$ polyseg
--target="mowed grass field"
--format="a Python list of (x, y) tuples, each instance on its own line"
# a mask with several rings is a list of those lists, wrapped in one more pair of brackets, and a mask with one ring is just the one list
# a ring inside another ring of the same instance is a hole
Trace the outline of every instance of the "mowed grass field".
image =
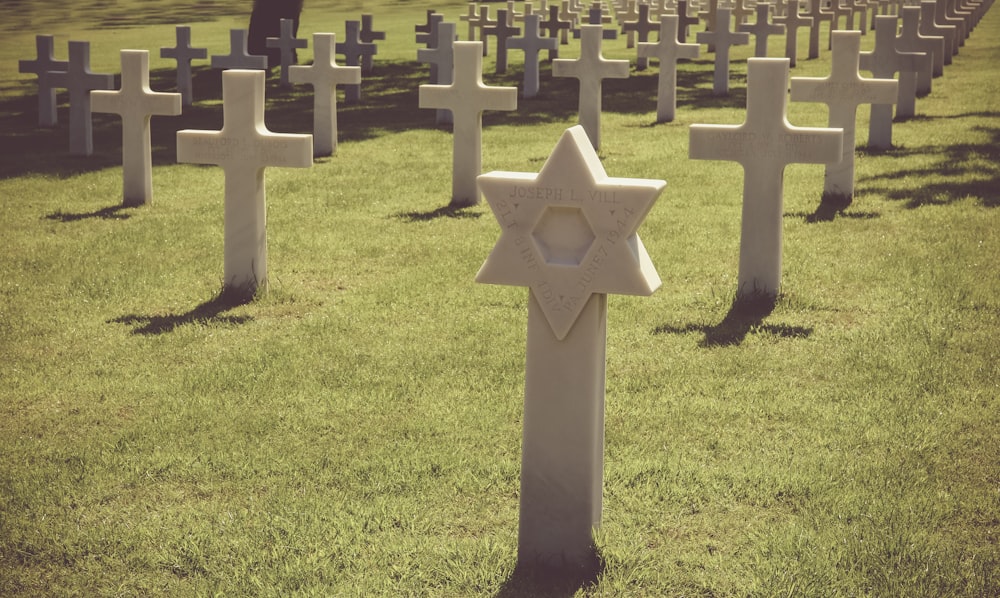
[[(664, 179), (668, 185), (639, 232), (664, 283), (654, 296), (609, 299), (604, 511), (595, 539), (598, 567), (556, 575), (515, 569), (527, 290), (473, 283), (500, 230), (486, 205), (450, 211), (451, 134), (416, 104), (429, 68), (417, 62), (412, 28), (434, 7), (456, 22), (465, 3), (306, 1), (299, 37), (332, 30), (368, 11), (387, 35), (358, 105), (341, 104), (339, 153), (306, 169), (267, 169), (270, 293), (242, 305), (221, 300), (223, 174), (217, 167), (176, 164), (176, 130), (222, 126), (220, 74), (196, 61), (195, 104), (178, 117), (153, 117), (154, 201), (141, 208), (121, 208), (120, 123), (111, 115), (94, 115), (94, 156), (69, 157), (66, 95), (54, 129), (37, 129), (34, 77), (17, 74), (17, 60), (33, 58), (35, 33), (55, 34), (58, 59), (65, 59), (67, 40), (90, 40), (93, 71), (117, 73), (122, 48), (149, 49), (154, 90), (173, 90), (173, 63), (159, 58), (159, 48), (174, 45), (174, 24), (191, 24), (193, 44), (227, 54), (229, 28), (247, 26), (250, 2), (2, 2), (0, 56), (0, 596), (996, 596), (1000, 590), (1000, 9), (989, 11), (911, 119), (894, 124), (894, 149), (858, 152), (855, 201), (841, 213), (821, 205), (823, 166), (793, 164), (785, 170), (783, 290), (773, 310), (734, 310), (743, 173), (737, 164), (687, 159), (689, 124), (739, 124), (745, 115), (747, 46), (734, 51), (731, 95), (712, 96), (712, 54), (680, 64), (677, 121), (655, 125), (656, 66), (605, 84), (601, 158), (609, 176)], [(577, 83), (553, 77), (544, 63), (540, 97), (484, 116), (483, 169), (537, 172), (564, 130), (576, 123)], [(283, 90), (270, 77), (266, 125), (278, 132), (311, 132), (310, 89)], [(828, 112), (821, 104), (790, 103), (791, 124), (825, 127)], [(493, 75), (493, 56), (484, 59), (487, 85), (519, 85), (522, 54), (513, 52), (507, 75)], [(795, 76), (825, 76), (830, 54), (806, 61), (802, 34)], [(609, 58), (635, 58), (619, 39), (604, 46)], [(868, 108), (858, 113), (858, 143), (866, 144)], [(769, 55), (780, 55), (784, 38), (773, 36)]]

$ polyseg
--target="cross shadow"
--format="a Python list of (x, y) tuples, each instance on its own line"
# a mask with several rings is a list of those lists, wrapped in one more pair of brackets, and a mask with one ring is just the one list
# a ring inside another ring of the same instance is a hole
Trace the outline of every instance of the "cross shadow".
[(45, 216), (46, 219), (62, 222), (74, 222), (89, 219), (120, 220), (127, 220), (132, 216), (122, 211), (134, 208), (121, 205), (116, 205), (103, 208), (92, 212), (80, 213), (66, 213), (59, 210)]
[(427, 212), (408, 212), (396, 214), (396, 217), (411, 222), (424, 222), (434, 220), (441, 218), (466, 219), (476, 219), (481, 217), (483, 213), (469, 211), (469, 206), (452, 206), (450, 205)]
[(566, 567), (526, 566), (519, 563), (492, 598), (568, 598), (574, 596), (581, 590), (595, 586), (605, 567), (605, 562), (596, 546), (592, 546), (588, 561), (583, 567)]
[(812, 328), (808, 328), (781, 324), (764, 324), (764, 319), (772, 313), (777, 303), (778, 298), (767, 294), (756, 293), (747, 296), (737, 297), (721, 322), (715, 326), (694, 324), (679, 327), (668, 325), (661, 325), (654, 329), (653, 334), (682, 334), (692, 332), (701, 332), (705, 335), (699, 346), (705, 348), (740, 345), (748, 334), (767, 334), (783, 338), (805, 338), (812, 334)]
[(242, 292), (224, 290), (212, 299), (201, 304), (186, 313), (173, 315), (143, 315), (131, 314), (112, 319), (107, 322), (133, 326), (132, 335), (158, 335), (168, 333), (183, 325), (192, 323), (211, 324), (224, 324), (237, 325), (252, 321), (252, 316), (222, 316), (224, 312), (249, 302), (252, 296)]

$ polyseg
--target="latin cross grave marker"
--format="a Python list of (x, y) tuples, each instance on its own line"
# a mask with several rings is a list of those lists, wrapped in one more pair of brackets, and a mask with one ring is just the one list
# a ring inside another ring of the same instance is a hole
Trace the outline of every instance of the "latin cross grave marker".
[(32, 60), (19, 60), (19, 73), (31, 73), (37, 75), (38, 95), (38, 124), (42, 127), (54, 127), (58, 123), (57, 100), (56, 86), (52, 79), (52, 72), (66, 72), (69, 67), (68, 61), (58, 61), (54, 59), (54, 37), (50, 35), (36, 35), (36, 58)]
[[(654, 31), (659, 31), (659, 25), (651, 19), (649, 15), (650, 7), (648, 4), (642, 4), (637, 6), (637, 14), (636, 18), (625, 22), (622, 29), (627, 32), (636, 34), (639, 43), (648, 43), (649, 34)], [(647, 67), (647, 58), (643, 56), (639, 55), (637, 61), (637, 70), (645, 70)]]
[(91, 91), (91, 107), (93, 112), (119, 114), (122, 122), (123, 202), (125, 206), (136, 206), (150, 203), (152, 199), (152, 166), (150, 121), (153, 115), (175, 116), (182, 113), (182, 94), (153, 92), (149, 85), (149, 53), (144, 50), (121, 50), (121, 89), (116, 91), (97, 90)]
[[(897, 16), (878, 16), (876, 20), (874, 49), (869, 52), (860, 52), (860, 69), (871, 72), (875, 79), (893, 79), (897, 72), (912, 71), (919, 69), (925, 56), (919, 54), (899, 52), (896, 47), (896, 38)], [(889, 149), (892, 144), (892, 128), (893, 108), (892, 103), (872, 104), (869, 122), (869, 147), (879, 149)], [(904, 90), (901, 85), (896, 103), (901, 104), (906, 101), (915, 102), (915, 98), (904, 97)]]
[(783, 174), (786, 165), (793, 163), (811, 163), (824, 164), (840, 161), (844, 134), (841, 129), (798, 127), (790, 125), (786, 117), (789, 62), (787, 58), (749, 58), (748, 65), (747, 111), (745, 122), (740, 125), (690, 125), (689, 157), (693, 159), (728, 160), (740, 163), (744, 172), (744, 185), (737, 297), (747, 298), (755, 295), (776, 296), (780, 288), (782, 248)]
[(269, 37), (265, 39), (266, 48), (279, 48), (280, 64), (280, 85), (283, 87), (292, 87), (288, 77), (288, 69), (295, 61), (295, 50), (299, 48), (306, 48), (308, 44), (306, 40), (296, 38), (293, 32), (294, 24), (294, 20), (290, 19), (280, 19), (280, 36), (276, 38)]
[(525, 55), (524, 63), (523, 92), (523, 98), (533, 98), (538, 94), (540, 82), (539, 71), (539, 55), (542, 50), (551, 51), (556, 49), (558, 44), (554, 37), (541, 37), (540, 32), (541, 14), (529, 14), (525, 16), (523, 37), (514, 37), (507, 42), (508, 49), (522, 50)]
[[(381, 41), (386, 39), (386, 31), (377, 31), (373, 29), (373, 22), (374, 16), (371, 14), (361, 14), (361, 28), (359, 34), (359, 38), (362, 43), (375, 45), (375, 41)], [(377, 47), (375, 52), (367, 53), (362, 54), (362, 59), (361, 70), (362, 74), (371, 74), (374, 69), (374, 62), (373, 58), (377, 51)]]
[(182, 105), (189, 106), (193, 104), (193, 94), (191, 61), (195, 59), (207, 59), (207, 48), (195, 48), (190, 45), (190, 26), (176, 26), (176, 42), (174, 48), (160, 48), (160, 57), (176, 60), (176, 87), (182, 98)]
[(224, 254), (224, 291), (250, 296), (259, 289), (267, 290), (266, 204), (265, 199), (265, 167), (308, 167), (312, 165), (313, 152), (311, 135), (281, 134), (268, 131), (264, 121), (264, 91), (265, 73), (261, 70), (228, 70), (222, 73), (223, 95), (223, 128), (218, 131), (182, 130), (177, 133), (177, 161), (183, 163), (213, 164), (222, 167), (225, 179)]
[(454, 71), (452, 83), (447, 85), (420, 85), (419, 90), (419, 107), (424, 108), (441, 108), (451, 110), (453, 118), (453, 177), (451, 206), (458, 207), (479, 204), (479, 192), (475, 178), (482, 172), (482, 110), (515, 110), (517, 105), (517, 89), (513, 87), (494, 87), (484, 85), (482, 81), (482, 42), (454, 42)]
[(518, 565), (583, 567), (592, 557), (593, 530), (600, 525), (602, 511), (607, 309), (607, 293), (649, 296), (660, 286), (660, 279), (636, 231), (666, 185), (665, 181), (608, 177), (585, 132), (578, 126), (566, 130), (539, 173), (492, 172), (478, 177), (485, 196), (501, 228), (500, 239), (475, 278), (482, 283), (529, 287), (518, 547)]
[(508, 54), (508, 39), (520, 34), (521, 30), (519, 27), (512, 27), (509, 22), (508, 14), (506, 10), (497, 10), (497, 24), (483, 29), (484, 38), (487, 36), (494, 36), (497, 40), (497, 47), (495, 65), (495, 74), (501, 74), (506, 73)]
[(691, 25), (697, 25), (700, 21), (698, 15), (690, 16), (688, 9), (688, 0), (678, 0), (677, 5), (678, 26), (677, 41), (680, 43), (686, 43), (686, 39), (688, 34), (688, 27)]
[[(560, 34), (563, 39), (562, 44), (568, 44), (566, 39), (569, 31), (573, 23), (562, 16), (560, 6), (549, 6), (549, 18), (540, 23), (540, 27), (547, 32), (549, 37), (557, 41)], [(549, 61), (558, 58), (558, 46), (548, 51)], [(563, 0), (564, 6), (567, 0)]]
[[(498, 21), (489, 17), (489, 6), (482, 5), (478, 18), (470, 21), (470, 25), (474, 25), (479, 31), (478, 37), (482, 43), (482, 56), (488, 56), (488, 37), (486, 33), (486, 29), (495, 26)], [(470, 37), (469, 41), (473, 41)]]
[(858, 107), (862, 104), (894, 103), (897, 92), (897, 82), (892, 79), (870, 79), (861, 77), (859, 67), (861, 39), (859, 31), (838, 31), (834, 33), (830, 75), (822, 78), (791, 77), (791, 101), (824, 102), (829, 108), (829, 127), (842, 129), (844, 133), (841, 161), (834, 163), (827, 163), (825, 170), (823, 198), (836, 199), (838, 204), (846, 205), (852, 201), (854, 190), (854, 178), (856, 115)]
[(799, 13), (798, 6), (798, 0), (788, 0), (786, 15), (774, 19), (775, 23), (783, 24), (785, 26), (786, 34), (785, 56), (789, 59), (791, 67), (795, 67), (797, 62), (797, 32), (800, 27), (807, 27), (811, 25), (812, 21), (811, 17), (804, 17)]
[(710, 48), (715, 47), (715, 54), (713, 84), (713, 94), (718, 95), (725, 95), (729, 93), (730, 48), (736, 45), (749, 45), (749, 34), (744, 32), (733, 32), (730, 28), (730, 8), (718, 8), (716, 15), (716, 29), (697, 33), (696, 39), (699, 44), (708, 44)]
[[(360, 40), (360, 22), (355, 20), (347, 20), (345, 24), (345, 42), (335, 44), (335, 52), (344, 56), (346, 66), (361, 66), (366, 57), (377, 54), (377, 46), (372, 43), (366, 43)], [(354, 104), (360, 102), (360, 84), (346, 84), (345, 89), (345, 103)]]
[(290, 83), (311, 85), (313, 89), (313, 142), (314, 156), (328, 156), (336, 153), (338, 141), (337, 106), (336, 85), (359, 85), (361, 81), (361, 66), (340, 66), (336, 64), (335, 47), (336, 36), (332, 33), (314, 33), (313, 38), (314, 61), (312, 65), (292, 65), (289, 70)]
[(69, 150), (72, 155), (90, 156), (93, 152), (91, 101), (91, 90), (114, 90), (115, 75), (94, 73), (90, 71), (90, 43), (83, 41), (70, 41), (68, 68), (64, 72), (50, 72), (49, 79), (54, 87), (67, 89), (69, 93), (70, 112), (69, 123)]
[(809, 5), (806, 15), (812, 20), (809, 26), (808, 59), (815, 59), (819, 57), (819, 40), (822, 22), (826, 21), (830, 23), (830, 29), (833, 30), (834, 13), (824, 8), (822, 0), (813, 0)]
[(957, 31), (955, 27), (948, 25), (938, 25), (935, 20), (936, 0), (923, 0), (920, 4), (921, 11), (919, 32), (923, 35), (930, 37), (939, 36), (944, 39), (944, 47), (940, 60), (936, 55), (933, 73), (934, 77), (943, 76), (943, 66), (952, 64), (952, 57), (957, 47), (956, 35)]
[(211, 60), (211, 67), (217, 69), (242, 69), (267, 70), (267, 56), (252, 55), (247, 52), (247, 29), (230, 29), (230, 55), (212, 55)]
[(571, 77), (579, 80), (579, 96), (578, 103), (579, 121), (588, 135), (595, 149), (600, 149), (600, 136), (602, 101), (602, 81), (607, 78), (629, 78), (629, 60), (607, 60), (601, 54), (603, 28), (600, 24), (581, 25), (581, 51), (578, 59), (558, 59), (552, 62), (552, 73), (554, 77)]
[(901, 28), (896, 40), (896, 46), (900, 51), (926, 54), (929, 58), (917, 73), (903, 73), (900, 77), (900, 85), (912, 85), (916, 96), (924, 97), (932, 92), (932, 81), (936, 64), (940, 63), (943, 70), (944, 38), (924, 36), (919, 31), (919, 24), (921, 17), (921, 7), (912, 6), (903, 8), (901, 12)]
[(755, 7), (756, 19), (754, 25), (746, 24), (740, 24), (737, 31), (753, 34), (755, 37), (755, 44), (754, 57), (766, 57), (768, 37), (773, 34), (780, 34), (785, 32), (785, 26), (783, 25), (769, 23), (770, 13), (773, 7), (769, 4), (761, 3)]
[[(456, 34), (456, 24), (441, 22), (436, 24), (435, 33), (438, 39), (431, 47), (419, 49), (417, 53), (418, 61), (431, 64), (431, 84), (438, 85), (447, 85), (452, 83), (454, 66), (454, 46)], [(437, 109), (436, 114), (436, 124), (452, 124), (452, 112), (446, 109)]]
[(696, 44), (678, 43), (675, 35), (679, 24), (679, 17), (675, 15), (661, 15), (659, 38), (659, 42), (640, 42), (638, 46), (638, 53), (641, 57), (658, 59), (659, 65), (657, 103), (657, 122), (669, 122), (673, 121), (676, 109), (676, 61), (681, 58), (692, 59), (698, 57), (700, 45)]

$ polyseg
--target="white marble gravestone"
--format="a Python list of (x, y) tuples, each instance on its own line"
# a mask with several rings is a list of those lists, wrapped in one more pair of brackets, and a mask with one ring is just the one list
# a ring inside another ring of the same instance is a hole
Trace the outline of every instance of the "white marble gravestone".
[[(359, 21), (350, 20), (345, 22), (345, 42), (335, 44), (335, 52), (344, 56), (345, 66), (362, 66), (367, 57), (377, 54), (377, 45), (361, 41), (361, 25)], [(355, 104), (360, 101), (361, 93), (361, 83), (345, 85), (345, 102), (349, 104)]]
[[(436, 49), (439, 37), (438, 33), (439, 25), (444, 22), (444, 15), (431, 10), (427, 10), (427, 22), (423, 25), (415, 25), (416, 38), (416, 42), (424, 44), (426, 49)], [(430, 79), (432, 83), (436, 83), (439, 79), (438, 70), (438, 65), (434, 62), (430, 62)]]
[(467, 22), (468, 30), (467, 37), (468, 41), (476, 41), (477, 23), (480, 17), (480, 10), (478, 5), (474, 3), (469, 3), (467, 6), (467, 13), (459, 16), (459, 20)]
[(48, 79), (54, 87), (67, 89), (69, 93), (70, 112), (69, 125), (69, 150), (72, 155), (90, 156), (93, 152), (91, 101), (91, 90), (114, 90), (114, 75), (94, 73), (90, 71), (90, 43), (81, 41), (70, 41), (68, 68), (65, 72), (51, 72)]
[(538, 95), (540, 82), (539, 71), (539, 55), (542, 50), (552, 51), (556, 49), (558, 44), (555, 37), (541, 37), (540, 32), (541, 14), (529, 14), (524, 16), (524, 36), (510, 39), (507, 43), (508, 49), (515, 49), (523, 51), (525, 56), (524, 65), (523, 87), (522, 96), (526, 98), (532, 98)]
[(451, 206), (458, 207), (478, 204), (480, 196), (476, 180), (482, 171), (482, 111), (487, 110), (515, 110), (517, 106), (517, 88), (486, 86), (482, 80), (482, 42), (466, 42), (454, 43), (454, 61), (453, 82), (447, 85), (420, 85), (419, 90), (419, 107), (424, 108), (437, 108), (451, 110), (453, 118), (453, 178)]
[(602, 25), (581, 25), (581, 51), (578, 59), (557, 59), (552, 62), (552, 74), (556, 77), (571, 77), (579, 80), (579, 96), (578, 103), (579, 121), (586, 131), (595, 149), (600, 149), (600, 135), (602, 100), (602, 81), (607, 78), (629, 78), (629, 60), (609, 60), (604, 58), (601, 52), (603, 33)]
[(769, 36), (773, 34), (780, 34), (785, 32), (785, 25), (773, 24), (769, 22), (770, 14), (772, 6), (766, 3), (760, 3), (755, 6), (756, 19), (754, 24), (740, 24), (737, 28), (738, 31), (753, 34), (755, 38), (755, 44), (754, 57), (767, 57), (767, 44)]
[(292, 65), (289, 70), (289, 81), (295, 84), (310, 84), (313, 88), (313, 142), (314, 156), (328, 156), (336, 153), (338, 140), (336, 85), (359, 85), (361, 81), (361, 66), (340, 66), (336, 64), (335, 47), (335, 33), (313, 33), (314, 58), (312, 66)]
[(521, 29), (510, 25), (511, 20), (509, 14), (506, 10), (497, 10), (497, 21), (494, 25), (483, 28), (483, 37), (485, 41), (487, 36), (495, 36), (497, 41), (497, 46), (495, 62), (495, 74), (505, 74), (508, 62), (508, 40), (520, 34)]
[(901, 28), (896, 41), (896, 46), (899, 51), (929, 54), (929, 58), (918, 72), (901, 74), (900, 85), (914, 85), (915, 95), (922, 97), (931, 93), (934, 74), (936, 64), (940, 64), (943, 70), (943, 61), (945, 38), (938, 36), (933, 37), (922, 35), (919, 30), (921, 15), (921, 8), (916, 6), (902, 8), (901, 14)]
[(659, 68), (657, 102), (657, 122), (670, 122), (674, 119), (676, 108), (676, 66), (677, 60), (683, 58), (690, 59), (697, 58), (699, 54), (699, 44), (678, 43), (677, 39), (677, 29), (679, 22), (679, 17), (675, 15), (661, 15), (659, 42), (639, 42), (637, 51), (640, 57), (653, 58), (659, 60)]
[[(454, 67), (454, 45), (456, 38), (456, 25), (452, 23), (440, 22), (434, 28), (434, 33), (437, 37), (437, 41), (433, 44), (429, 44), (427, 48), (420, 48), (417, 52), (418, 61), (431, 64), (431, 84), (438, 85), (447, 85), (452, 83)], [(438, 109), (436, 113), (436, 124), (440, 125), (453, 123), (450, 109)]]
[[(877, 79), (893, 79), (896, 73), (904, 71), (917, 71), (927, 57), (920, 54), (899, 52), (896, 47), (897, 16), (880, 16), (876, 17), (874, 48), (871, 52), (860, 52), (860, 69), (871, 72)], [(893, 104), (872, 104), (869, 122), (869, 135), (868, 146), (877, 149), (889, 149), (892, 144), (892, 132)], [(903, 94), (907, 91), (900, 87), (896, 103), (915, 103), (915, 97)]]
[(774, 18), (774, 22), (785, 26), (786, 34), (785, 56), (790, 60), (790, 66), (795, 67), (797, 63), (797, 33), (799, 28), (804, 27), (809, 27), (812, 22), (811, 17), (803, 16), (799, 13), (798, 6), (798, 0), (788, 0), (786, 15)]
[(587, 563), (592, 552), (592, 531), (600, 524), (602, 507), (607, 294), (651, 295), (661, 283), (636, 231), (666, 185), (665, 181), (608, 177), (584, 130), (578, 126), (566, 130), (539, 173), (490, 172), (479, 177), (481, 188), (501, 228), (501, 237), (476, 277), (476, 282), (529, 287), (518, 554), (519, 565), (577, 567)]
[(718, 8), (716, 12), (716, 22), (718, 26), (716, 30), (699, 32), (695, 37), (699, 44), (708, 44), (710, 52), (714, 46), (715, 54), (713, 84), (713, 94), (718, 95), (725, 95), (729, 93), (730, 47), (737, 45), (749, 45), (749, 34), (744, 32), (733, 32), (730, 28), (731, 21), (729, 8)]
[[(540, 23), (540, 27), (547, 32), (549, 37), (562, 44), (568, 44), (568, 32), (573, 26), (573, 21), (568, 18), (560, 6), (549, 6), (549, 18)], [(549, 50), (548, 53), (549, 61), (558, 58), (558, 46)], [(566, 0), (562, 0), (563, 8), (567, 4)]]
[(744, 172), (744, 185), (737, 297), (750, 297), (757, 295), (776, 296), (780, 290), (782, 245), (783, 187), (783, 170), (789, 163), (809, 163), (824, 164), (840, 161), (844, 134), (840, 129), (798, 127), (790, 125), (786, 117), (789, 62), (787, 58), (749, 58), (748, 64), (747, 115), (742, 125), (691, 125), (689, 155), (693, 159), (728, 160), (740, 163)]
[(944, 46), (941, 58), (936, 56), (933, 72), (934, 77), (943, 76), (943, 67), (952, 63), (952, 57), (957, 46), (956, 36), (958, 32), (954, 26), (937, 24), (935, 18), (936, 4), (935, 0), (922, 0), (920, 4), (921, 9), (919, 30), (920, 34), (930, 37), (941, 36), (944, 40)]
[(56, 86), (52, 82), (51, 72), (67, 72), (69, 63), (65, 61), (58, 61), (54, 59), (54, 37), (50, 35), (36, 35), (36, 58), (32, 60), (19, 60), (19, 73), (31, 73), (37, 75), (38, 95), (38, 124), (42, 127), (55, 127), (58, 122)]
[[(479, 38), (482, 43), (482, 56), (488, 56), (488, 37), (486, 33), (487, 28), (495, 26), (498, 21), (489, 17), (489, 6), (482, 5), (478, 17), (470, 20), (470, 25), (479, 30)], [(475, 41), (471, 37), (469, 41)]]
[(176, 43), (173, 48), (160, 48), (160, 57), (173, 59), (177, 62), (176, 71), (176, 87), (182, 98), (182, 105), (189, 106), (193, 105), (193, 94), (191, 61), (195, 59), (207, 59), (207, 48), (195, 48), (190, 45), (190, 26), (176, 26)]
[[(359, 33), (359, 38), (362, 43), (371, 44), (375, 46), (374, 42), (386, 39), (386, 31), (377, 31), (373, 29), (373, 22), (374, 16), (371, 14), (361, 14), (361, 27)], [(377, 47), (375, 52), (362, 54), (361, 71), (363, 75), (372, 73), (374, 69), (374, 56), (377, 52)]]
[(252, 69), (267, 70), (267, 56), (249, 54), (247, 47), (247, 29), (230, 29), (230, 55), (212, 55), (210, 63), (212, 68), (225, 70), (230, 69)]
[(267, 288), (267, 269), (265, 167), (308, 167), (313, 164), (312, 135), (281, 134), (268, 131), (264, 121), (264, 93), (265, 73), (261, 70), (234, 70), (223, 71), (223, 127), (219, 131), (185, 130), (177, 132), (177, 162), (221, 165), (225, 176), (224, 259), (224, 291), (247, 295)]
[[(689, 25), (697, 25), (700, 21), (699, 16), (689, 16), (688, 9), (689, 4), (688, 0), (678, 0), (677, 3), (678, 28), (677, 39), (679, 43), (686, 43), (688, 32)], [(693, 3), (690, 5), (695, 6), (697, 13), (697, 5)]]
[(821, 0), (815, 0), (809, 3), (809, 7), (805, 15), (812, 19), (809, 27), (810, 31), (808, 45), (807, 59), (815, 59), (819, 57), (819, 38), (823, 21), (830, 23), (829, 28), (833, 28), (834, 13), (826, 8)]
[[(648, 43), (650, 32), (659, 31), (660, 25), (651, 19), (650, 14), (650, 4), (641, 4), (637, 6), (635, 18), (627, 21), (623, 24), (622, 28), (626, 33), (635, 34), (639, 43)], [(636, 66), (637, 70), (646, 70), (648, 62), (646, 56), (638, 55)]]
[(833, 36), (831, 75), (821, 78), (791, 77), (791, 101), (797, 101), (826, 103), (829, 109), (829, 128), (841, 128), (844, 132), (841, 162), (826, 164), (823, 198), (837, 199), (840, 204), (851, 202), (854, 191), (854, 166), (856, 115), (858, 106), (862, 104), (890, 104), (894, 102), (897, 94), (897, 81), (890, 79), (871, 79), (860, 77), (859, 62), (861, 40), (859, 31), (836, 31)]
[(293, 32), (295, 22), (291, 19), (280, 19), (280, 36), (276, 38), (269, 37), (265, 39), (266, 48), (278, 48), (280, 59), (280, 85), (287, 88), (292, 85), (288, 77), (288, 68), (294, 64), (294, 53), (296, 49), (306, 48), (308, 44), (306, 40), (296, 38)]
[(136, 206), (150, 203), (152, 199), (152, 156), (150, 122), (153, 115), (175, 116), (182, 113), (182, 94), (153, 92), (149, 85), (149, 55), (147, 50), (121, 50), (121, 87), (119, 91), (96, 90), (91, 92), (91, 108), (93, 112), (119, 114), (122, 122), (123, 202), (125, 206)]

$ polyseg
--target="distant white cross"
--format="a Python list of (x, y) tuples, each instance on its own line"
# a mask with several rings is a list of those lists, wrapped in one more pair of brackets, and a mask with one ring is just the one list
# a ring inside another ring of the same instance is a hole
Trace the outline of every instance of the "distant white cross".
[(171, 48), (160, 48), (160, 58), (170, 58), (176, 60), (176, 83), (178, 92), (181, 93), (183, 105), (189, 106), (193, 104), (193, 95), (191, 61), (195, 59), (207, 59), (207, 48), (195, 48), (190, 45), (190, 26), (176, 26), (176, 46)]
[(737, 30), (755, 35), (755, 44), (754, 57), (767, 57), (767, 44), (769, 36), (773, 34), (780, 34), (785, 32), (785, 25), (773, 24), (769, 22), (770, 14), (772, 8), (771, 4), (761, 3), (755, 6), (756, 18), (755, 23), (751, 25), (746, 23), (738, 25)]
[(665, 15), (661, 17), (659, 38), (659, 42), (640, 42), (638, 46), (638, 53), (641, 58), (656, 58), (659, 62), (659, 69), (657, 103), (657, 122), (669, 122), (673, 121), (676, 109), (676, 61), (681, 58), (692, 59), (699, 56), (699, 44), (678, 43), (676, 36), (679, 21), (679, 17), (675, 15)]
[(786, 34), (785, 56), (789, 59), (791, 67), (795, 67), (797, 62), (797, 33), (799, 28), (811, 26), (812, 21), (812, 17), (804, 17), (799, 13), (798, 6), (798, 0), (788, 0), (786, 15), (774, 19), (775, 23), (783, 24), (785, 26)]
[(523, 98), (533, 98), (538, 94), (540, 82), (539, 71), (539, 55), (542, 50), (547, 50), (551, 51), (557, 48), (557, 40), (553, 37), (541, 37), (540, 32), (541, 14), (529, 14), (524, 16), (524, 36), (510, 39), (507, 43), (508, 49), (523, 50), (524, 56)]
[(70, 108), (69, 129), (70, 139), (70, 154), (90, 156), (93, 152), (91, 101), (90, 96), (92, 90), (113, 90), (115, 75), (92, 73), (89, 66), (90, 54), (90, 43), (81, 41), (69, 41), (69, 62), (67, 71), (50, 73), (50, 81), (54, 87), (67, 89), (69, 93)]
[(326, 156), (336, 153), (338, 139), (336, 86), (351, 84), (356, 85), (361, 83), (361, 66), (340, 66), (336, 64), (335, 49), (335, 33), (314, 33), (313, 38), (314, 59), (312, 66), (294, 65), (289, 68), (289, 81), (298, 84), (310, 84), (313, 88), (313, 144), (315, 156)]
[(175, 116), (181, 114), (182, 106), (181, 94), (154, 92), (149, 85), (149, 53), (144, 50), (121, 50), (121, 89), (117, 91), (97, 90), (91, 92), (92, 111), (121, 115), (122, 125), (123, 200), (125, 206), (143, 205), (152, 202), (152, 163), (150, 122), (153, 115)]
[(229, 69), (252, 69), (267, 70), (267, 56), (249, 54), (247, 48), (247, 29), (230, 29), (230, 55), (212, 55), (211, 60), (211, 67), (224, 70)]
[(714, 64), (713, 85), (713, 94), (718, 95), (727, 95), (729, 90), (730, 47), (737, 45), (749, 45), (749, 34), (744, 32), (733, 32), (730, 28), (730, 8), (718, 8), (716, 16), (716, 29), (697, 33), (696, 39), (699, 44), (708, 44), (710, 52), (714, 45), (716, 55)]
[(51, 73), (56, 72), (64, 72), (68, 70), (69, 63), (65, 61), (58, 61), (54, 59), (54, 38), (50, 35), (36, 35), (36, 58), (32, 60), (19, 60), (19, 72), (36, 74), (38, 81), (38, 122), (40, 127), (54, 127), (58, 122), (56, 85), (52, 81)]
[(296, 49), (302, 48), (306, 48), (308, 44), (306, 40), (296, 38), (293, 31), (295, 24), (294, 19), (280, 19), (280, 36), (276, 38), (268, 37), (265, 41), (266, 47), (271, 48), (278, 48), (280, 53), (280, 85), (283, 87), (291, 87), (288, 77), (288, 68), (294, 64), (294, 54)]
[[(877, 79), (893, 79), (897, 73), (905, 71), (918, 71), (926, 57), (920, 54), (899, 52), (896, 45), (897, 16), (877, 16), (875, 28), (875, 43), (872, 52), (860, 52), (860, 69), (871, 72)], [(892, 121), (893, 107), (891, 102), (886, 104), (872, 104), (869, 122), (869, 147), (880, 149), (889, 149), (892, 144)], [(901, 85), (896, 103), (915, 102), (915, 98), (905, 94)]]

